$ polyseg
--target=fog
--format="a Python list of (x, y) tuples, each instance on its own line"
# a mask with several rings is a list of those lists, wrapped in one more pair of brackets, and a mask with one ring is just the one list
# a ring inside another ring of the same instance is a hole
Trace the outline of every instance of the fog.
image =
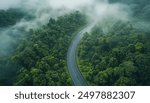
[[(57, 18), (57, 17), (71, 12), (77, 10), (86, 14), (89, 18), (89, 22), (100, 22), (105, 32), (107, 32), (109, 28), (104, 24), (109, 24), (110, 26), (111, 27), (115, 21), (119, 21), (128, 22), (126, 21), (135, 22), (134, 25), (139, 25), (139, 24), (145, 26), (146, 23), (148, 28), (149, 22), (141, 20), (142, 21), (137, 22), (135, 18), (136, 17), (133, 17), (134, 12), (132, 11), (139, 5), (136, 3), (131, 1), (135, 1), (137, 0), (132, 0), (125, 2), (121, 2), (124, 0), (0, 0), (0, 9), (6, 10), (12, 8), (17, 8), (27, 13), (27, 15), (30, 15), (34, 18), (30, 20), (27, 20), (23, 18), (13, 26), (1, 29), (0, 30), (0, 56), (9, 54), (12, 48), (13, 48), (13, 44), (16, 44), (16, 37), (20, 38), (27, 33), (24, 32), (29, 32), (30, 29), (36, 29), (43, 25), (47, 23), (50, 17)], [(122, 1), (120, 2), (111, 2), (110, 4), (110, 1)], [(149, 8), (145, 8), (145, 11), (150, 10)], [(11, 36), (11, 34), (15, 35), (16, 36)], [(23, 33), (22, 31), (23, 28)]]
[(14, 64), (10, 61), (7, 61), (7, 57), (9, 57), (17, 47), (17, 43), (18, 44), (29, 35), (30, 35), (29, 31), (33, 29), (35, 30), (48, 23), (50, 17), (56, 18), (63, 15), (70, 13), (77, 10), (87, 15), (89, 23), (93, 22), (100, 25), (101, 29), (102, 29), (103, 33), (107, 34), (112, 27), (113, 27), (115, 23), (119, 21), (124, 22), (130, 22), (136, 28), (140, 30), (148, 31), (149, 32), (150, 31), (149, 26), (150, 28), (150, 0), (0, 0), (0, 10), (7, 10), (13, 8), (20, 10), (25, 13), (25, 16), (15, 24), (11, 26), (7, 27), (0, 28), (0, 60), (2, 60), (2, 64), (0, 65), (0, 83), (2, 82), (1, 81), (6, 82), (11, 81), (12, 77), (15, 77), (12, 75), (16, 75), (16, 68)]
[[(93, 20), (104, 21), (102, 20), (108, 18), (106, 17), (112, 18), (124, 20), (129, 20), (129, 16), (131, 13), (130, 7), (127, 5), (119, 3), (115, 3), (111, 4), (107, 1), (109, 0), (0, 0), (0, 9), (2, 9), (17, 8), (22, 9), (30, 14), (35, 16), (37, 18), (31, 22), (30, 20), (31, 27), (35, 27), (37, 26), (36, 22), (45, 24), (47, 20), (51, 17), (56, 17), (70, 12), (76, 10), (78, 10), (85, 13), (86, 14)], [(27, 24), (27, 23), (25, 25), (29, 26)], [(21, 23), (22, 25), (24, 24), (22, 23)]]

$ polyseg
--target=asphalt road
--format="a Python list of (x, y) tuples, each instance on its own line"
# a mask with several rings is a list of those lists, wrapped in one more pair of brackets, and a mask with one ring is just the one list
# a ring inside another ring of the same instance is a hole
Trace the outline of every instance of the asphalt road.
[(70, 74), (71, 78), (72, 79), (75, 86), (86, 86), (87, 84), (81, 73), (78, 68), (76, 61), (76, 53), (77, 47), (80, 41), (84, 35), (84, 33), (89, 32), (94, 25), (94, 24), (94, 23), (87, 26), (83, 29), (75, 36), (70, 45), (67, 53), (67, 64), (68, 70)]

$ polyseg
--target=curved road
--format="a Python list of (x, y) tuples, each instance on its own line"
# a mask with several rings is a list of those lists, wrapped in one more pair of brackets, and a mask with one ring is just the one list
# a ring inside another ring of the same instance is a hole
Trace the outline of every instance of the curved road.
[(78, 68), (76, 61), (76, 50), (78, 45), (80, 41), (84, 35), (85, 32), (89, 32), (94, 25), (94, 24), (94, 23), (87, 26), (76, 35), (72, 41), (70, 46), (68, 50), (67, 57), (67, 64), (68, 70), (75, 86), (86, 86), (87, 84), (81, 73)]

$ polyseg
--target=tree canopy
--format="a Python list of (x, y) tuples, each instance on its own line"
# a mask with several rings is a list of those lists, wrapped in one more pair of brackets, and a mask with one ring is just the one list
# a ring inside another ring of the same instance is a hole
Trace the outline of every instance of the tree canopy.
[(131, 24), (126, 23), (128, 24), (121, 24), (121, 26), (120, 27), (118, 23), (116, 26), (113, 26), (117, 29), (112, 29), (109, 34), (103, 34), (100, 29), (101, 29), (99, 26), (95, 27), (91, 33), (86, 33), (80, 44), (79, 48), (78, 49), (78, 61), (79, 67), (82, 73), (90, 85), (150, 85), (150, 45), (150, 38), (149, 33), (138, 32), (131, 26)]
[[(50, 18), (48, 23), (42, 27), (36, 30), (31, 30), (30, 35), (27, 36), (25, 40), (24, 38), (17, 47), (15, 51), (6, 61), (10, 61), (14, 64), (16, 65), (16, 73), (17, 73), (12, 83), (6, 83), (9, 85), (35, 85), (33, 86), (40, 85), (56, 85), (72, 85), (72, 82), (67, 70), (66, 60), (67, 50), (71, 41), (74, 36), (74, 32), (78, 31), (78, 29), (79, 29), (86, 24), (86, 17), (76, 10), (75, 12), (56, 18), (58, 19)], [(3, 63), (3, 59), (0, 63), (1, 64)], [(6, 85), (1, 83), (0, 83), (0, 85)], [(5, 68), (4, 65), (3, 68)]]

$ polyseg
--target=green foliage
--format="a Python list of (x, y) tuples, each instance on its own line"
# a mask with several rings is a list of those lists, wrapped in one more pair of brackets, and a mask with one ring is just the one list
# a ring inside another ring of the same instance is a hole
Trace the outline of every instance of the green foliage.
[(0, 27), (5, 27), (16, 24), (16, 22), (20, 20), (24, 15), (25, 14), (17, 9), (9, 9), (7, 10), (0, 10)]
[(0, 85), (11, 85), (12, 83), (12, 81), (13, 83), (15, 78), (16, 72), (16, 65), (12, 63), (12, 62), (9, 57), (2, 57), (4, 58), (0, 57)]
[(85, 25), (86, 21), (85, 16), (81, 14), (77, 11), (68, 15), (65, 15), (57, 18), (57, 20), (52, 18), (51, 17), (48, 24), (43, 26), (42, 28), (37, 30), (33, 30), (31, 34), (22, 44), (21, 42), (15, 54), (11, 57), (13, 62), (19, 66), (18, 70), (15, 82), (14, 81), (13, 85), (61, 85), (72, 85), (72, 83), (69, 75), (67, 71), (66, 59), (67, 51), (69, 45), (74, 35), (72, 34), (76, 31), (81, 27)]
[(114, 31), (112, 30), (114, 29), (110, 30), (110, 34), (103, 34), (101, 30), (98, 30), (101, 28), (95, 27), (90, 34), (86, 33), (80, 44), (78, 52), (79, 66), (84, 76), (90, 85), (150, 85), (150, 51), (150, 45), (149, 47), (150, 42), (150, 38), (149, 34), (137, 32), (135, 31), (137, 30), (127, 24), (124, 24), (119, 27), (115, 26), (115, 27), (120, 29)]

